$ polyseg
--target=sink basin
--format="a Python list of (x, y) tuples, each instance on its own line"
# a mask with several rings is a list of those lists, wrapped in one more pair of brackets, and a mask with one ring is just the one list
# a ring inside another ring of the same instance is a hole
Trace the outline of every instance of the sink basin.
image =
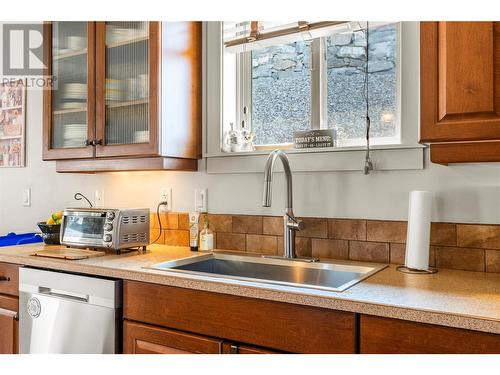
[(343, 291), (388, 266), (383, 264), (366, 263), (342, 261), (309, 263), (305, 261), (221, 253), (217, 252), (178, 260), (165, 262), (154, 265), (148, 268), (170, 272), (220, 279), (235, 280), (243, 283), (253, 283), (278, 285), (293, 288), (307, 288), (338, 292)]

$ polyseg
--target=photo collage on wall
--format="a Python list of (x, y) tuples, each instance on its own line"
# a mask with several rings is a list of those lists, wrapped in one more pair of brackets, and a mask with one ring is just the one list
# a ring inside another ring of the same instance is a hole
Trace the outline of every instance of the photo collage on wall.
[(0, 81), (0, 168), (11, 167), (21, 167), (25, 166), (25, 116), (26, 86), (24, 80), (20, 79)]

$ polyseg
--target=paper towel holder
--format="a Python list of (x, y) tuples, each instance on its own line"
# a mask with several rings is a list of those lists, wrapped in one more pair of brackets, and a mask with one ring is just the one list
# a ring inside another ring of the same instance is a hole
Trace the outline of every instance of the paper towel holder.
[(403, 265), (401, 265), (397, 267), (396, 270), (403, 273), (412, 274), (434, 274), (438, 272), (438, 269), (430, 266), (428, 270), (422, 270), (410, 268)]

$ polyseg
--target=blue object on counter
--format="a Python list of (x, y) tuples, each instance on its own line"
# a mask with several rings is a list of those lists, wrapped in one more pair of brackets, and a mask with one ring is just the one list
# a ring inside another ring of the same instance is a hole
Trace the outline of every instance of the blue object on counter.
[(38, 243), (43, 242), (41, 235), (35, 233), (31, 233), (17, 234), (12, 232), (4, 236), (0, 236), (0, 247), (19, 245), (25, 244)]

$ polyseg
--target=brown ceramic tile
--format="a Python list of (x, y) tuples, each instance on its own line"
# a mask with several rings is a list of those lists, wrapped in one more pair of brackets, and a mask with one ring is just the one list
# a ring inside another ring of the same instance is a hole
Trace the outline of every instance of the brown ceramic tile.
[[(160, 218), (162, 225), (162, 229), (178, 229), (179, 223), (179, 218), (177, 213), (170, 212), (168, 213), (160, 213)], [(157, 229), (159, 229), (159, 226), (158, 217), (156, 213), (151, 213), (150, 216), (150, 227)]]
[(485, 250), (486, 254), (486, 271), (489, 272), (495, 272), (500, 273), (500, 251), (494, 250)]
[(162, 221), (162, 225), (163, 229), (171, 229), (175, 230), (178, 229), (178, 225), (179, 223), (178, 218), (178, 214), (176, 213), (169, 212), (167, 213), (160, 214), (160, 218)]
[(440, 246), (456, 246), (457, 242), (456, 238), (457, 236), (456, 228), (456, 224), (448, 223), (431, 223), (431, 227), (430, 240), (431, 245)]
[[(184, 230), (189, 230), (189, 217), (188, 213), (179, 213), (178, 224), (179, 229)], [(203, 225), (204, 222), (200, 220), (200, 223)]]
[[(311, 238), (303, 237), (296, 237), (295, 240), (295, 248), (297, 256), (302, 257), (312, 257), (311, 242)], [(284, 251), (284, 247), (283, 236), (279, 236), (278, 239), (278, 255), (283, 255)]]
[(471, 248), (445, 247), (434, 247), (436, 254), (436, 266), (439, 268), (447, 268), (472, 271), (485, 271), (485, 254), (483, 249)]
[(245, 234), (238, 234), (218, 232), (216, 240), (217, 248), (223, 250), (227, 250), (246, 251), (246, 238)]
[(151, 228), (150, 231), (150, 242), (153, 243), (157, 238), (159, 239), (154, 243), (159, 244), (164, 244), (164, 236), (163, 232), (162, 235), (158, 238), (158, 237), (160, 233), (160, 230), (155, 228)]
[(260, 234), (264, 233), (263, 232), (263, 220), (262, 216), (241, 215), (237, 215), (232, 217), (232, 232), (235, 233)]
[[(232, 232), (232, 217), (231, 215), (209, 214), (208, 213), (209, 225), (212, 231), (219, 232)], [(202, 220), (200, 223), (203, 224)]]
[(462, 247), (471, 247), (493, 249), (500, 249), (500, 225), (477, 225), (457, 224), (457, 246)]
[(370, 241), (388, 242), (395, 243), (405, 243), (406, 241), (407, 223), (402, 221), (383, 221), (367, 220), (367, 240)]
[(277, 255), (277, 236), (262, 235), (248, 234), (246, 236), (246, 242), (247, 240), (246, 246), (247, 252), (252, 252), (264, 254)]
[(312, 257), (312, 239), (307, 237), (296, 237), (295, 240), (296, 252), (297, 256), (302, 257), (308, 258)]
[(328, 219), (328, 237), (333, 239), (356, 240), (366, 240), (366, 220), (348, 219)]
[(264, 216), (263, 219), (263, 234), (283, 236), (284, 230), (283, 217), (279, 216)]
[(159, 229), (159, 227), (157, 215), (156, 213), (151, 213), (150, 216), (150, 228), (155, 229)]
[(166, 245), (179, 246), (189, 246), (189, 231), (183, 230), (174, 230), (166, 229), (168, 230), (164, 230), (164, 242)]
[(385, 263), (389, 263), (390, 256), (389, 245), (388, 243), (371, 242), (357, 241), (349, 241), (349, 259), (353, 260), (362, 261), (378, 262)]
[[(390, 243), (390, 263), (393, 264), (403, 265), (405, 262), (406, 244), (398, 244)], [(435, 265), (435, 251), (434, 247), (430, 247), (429, 256), (429, 266), (434, 267)]]
[(324, 259), (335, 259), (348, 260), (348, 240), (324, 239), (312, 239), (312, 256), (316, 258)]
[(299, 237), (325, 238), (327, 238), (327, 219), (317, 218), (300, 218), (305, 223), (305, 228), (302, 230), (296, 232), (296, 236)]
[(405, 263), (405, 259), (406, 245), (404, 244), (399, 244), (391, 243), (390, 246), (390, 263), (395, 264), (402, 265)]

